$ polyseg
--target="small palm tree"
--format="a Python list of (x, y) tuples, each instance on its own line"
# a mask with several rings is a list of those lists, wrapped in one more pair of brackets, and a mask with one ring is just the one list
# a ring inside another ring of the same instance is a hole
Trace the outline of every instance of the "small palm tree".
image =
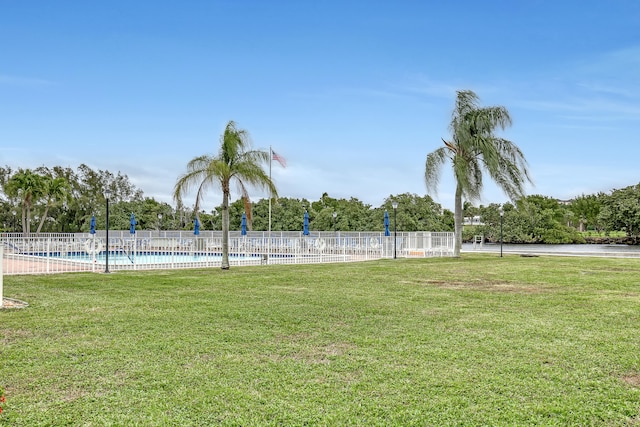
[(202, 155), (191, 160), (187, 165), (187, 171), (177, 179), (174, 189), (174, 199), (180, 203), (184, 194), (197, 187), (194, 211), (198, 215), (200, 205), (207, 190), (213, 187), (220, 187), (223, 196), (222, 207), (222, 229), (223, 233), (222, 248), (222, 269), (229, 269), (229, 202), (231, 181), (236, 181), (242, 197), (248, 199), (247, 185), (268, 189), (273, 197), (278, 195), (275, 186), (267, 172), (263, 168), (263, 164), (269, 161), (269, 152), (265, 151), (252, 149), (248, 134), (245, 130), (238, 129), (232, 120), (227, 125), (221, 138), (219, 151), (217, 155)]
[(479, 98), (473, 91), (457, 91), (457, 97), (449, 128), (453, 137), (448, 141), (443, 139), (444, 145), (427, 155), (425, 169), (425, 182), (428, 189), (436, 191), (442, 166), (447, 160), (451, 162), (456, 185), (454, 204), (455, 243), (454, 248), (454, 255), (459, 256), (462, 243), (463, 206), (462, 198), (472, 201), (479, 199), (483, 185), (483, 169), (513, 201), (524, 195), (524, 184), (530, 180), (527, 163), (521, 150), (512, 142), (496, 136), (494, 133), (497, 128), (503, 129), (511, 125), (511, 118), (506, 108), (501, 106), (489, 107), (478, 107)]
[(6, 188), (7, 195), (11, 197), (16, 197), (20, 200), (22, 207), (22, 228), (24, 234), (30, 234), (31, 212), (32, 206), (39, 198), (42, 193), (43, 187), (43, 180), (42, 176), (28, 169), (24, 170), (20, 169), (7, 181)]

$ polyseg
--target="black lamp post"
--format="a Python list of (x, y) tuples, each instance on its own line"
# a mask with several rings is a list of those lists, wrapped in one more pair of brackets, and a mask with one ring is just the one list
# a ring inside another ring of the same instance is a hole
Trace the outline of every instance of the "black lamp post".
[(392, 206), (394, 210), (394, 259), (398, 258), (397, 257), (396, 251), (397, 241), (397, 221), (396, 223), (397, 212), (398, 202), (393, 200), (392, 205)]
[(12, 211), (13, 217), (13, 231), (16, 232), (17, 232), (17, 218), (16, 214), (17, 214), (15, 210)]
[(108, 188), (104, 192), (106, 203), (106, 244), (105, 267), (105, 273), (110, 273), (109, 268), (109, 204), (111, 192)]
[(334, 211), (332, 215), (333, 219), (333, 229), (335, 235), (336, 229), (336, 224), (337, 212)]
[(504, 211), (502, 206), (501, 206), (499, 211), (500, 215), (500, 257), (503, 257), (503, 223)]

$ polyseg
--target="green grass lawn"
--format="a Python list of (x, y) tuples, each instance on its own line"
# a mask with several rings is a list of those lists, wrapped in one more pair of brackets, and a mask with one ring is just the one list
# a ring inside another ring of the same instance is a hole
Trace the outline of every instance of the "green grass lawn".
[(640, 260), (556, 257), (527, 257), (466, 254), (460, 259), (387, 260), (348, 264), (244, 267), (224, 272), (219, 269), (4, 277), (4, 295), (27, 301), (31, 306), (21, 310), (0, 310), (0, 380), (7, 397), (0, 425), (15, 426), (298, 426), (302, 425), (417, 426), (541, 425), (610, 426), (640, 425)]

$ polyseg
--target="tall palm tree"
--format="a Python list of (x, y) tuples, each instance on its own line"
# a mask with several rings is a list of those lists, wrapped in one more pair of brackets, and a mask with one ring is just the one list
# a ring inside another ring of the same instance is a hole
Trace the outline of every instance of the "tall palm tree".
[(456, 182), (454, 205), (455, 242), (454, 255), (459, 256), (462, 243), (462, 233), (463, 213), (462, 197), (470, 201), (479, 200), (483, 185), (483, 169), (511, 200), (515, 200), (524, 195), (524, 184), (531, 181), (526, 160), (520, 149), (512, 142), (494, 135), (497, 128), (504, 129), (511, 125), (511, 118), (506, 108), (502, 106), (486, 107), (478, 107), (479, 97), (471, 90), (457, 91), (457, 97), (450, 124), (451, 140), (443, 140), (444, 145), (427, 155), (425, 169), (425, 182), (428, 190), (436, 191), (443, 164), (450, 160)]
[(229, 202), (231, 181), (236, 181), (242, 197), (248, 199), (247, 186), (251, 186), (268, 189), (273, 197), (278, 195), (274, 184), (267, 172), (263, 168), (263, 164), (269, 160), (269, 152), (265, 151), (252, 149), (248, 133), (244, 130), (238, 129), (233, 121), (229, 121), (221, 138), (219, 151), (217, 155), (202, 155), (191, 160), (187, 165), (187, 171), (177, 179), (174, 189), (174, 198), (177, 202), (181, 202), (183, 195), (193, 188), (197, 188), (194, 212), (198, 215), (204, 195), (212, 187), (220, 187), (223, 196), (222, 207), (222, 229), (223, 233), (222, 248), (222, 269), (229, 269), (229, 261), (228, 257), (229, 247)]

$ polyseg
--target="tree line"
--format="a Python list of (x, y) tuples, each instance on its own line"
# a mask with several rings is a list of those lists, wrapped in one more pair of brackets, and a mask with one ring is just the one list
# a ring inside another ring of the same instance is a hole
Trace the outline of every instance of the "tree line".
[[(126, 174), (93, 169), (83, 164), (74, 170), (68, 167), (40, 167), (33, 170), (0, 167), (0, 223), (4, 232), (88, 232), (92, 214), (96, 216), (98, 228), (105, 227), (105, 207), (104, 188), (110, 188), (110, 228), (128, 230), (130, 213), (136, 214), (137, 228), (145, 230), (192, 229), (195, 216), (193, 207), (175, 206), (148, 197), (132, 183)], [(595, 235), (605, 235), (620, 231), (630, 238), (640, 238), (640, 183), (608, 192), (579, 196), (567, 203), (542, 195), (526, 196), (503, 206), (503, 240), (509, 243), (581, 243), (591, 232)], [(389, 213), (392, 230), (394, 214), (392, 201), (399, 202), (395, 213), (397, 231), (453, 231), (453, 212), (443, 208), (429, 196), (407, 193), (387, 196), (380, 206), (371, 206), (356, 198), (334, 198), (325, 193), (317, 200), (282, 197), (272, 200), (272, 231), (302, 230), (304, 211), (308, 211), (311, 230), (362, 231), (384, 231), (384, 211)], [(465, 201), (463, 211), (464, 218), (478, 218), (482, 225), (464, 226), (463, 240), (470, 241), (475, 234), (483, 234), (487, 240), (499, 241), (500, 206), (496, 204), (475, 206)], [(261, 199), (251, 203), (251, 230), (261, 231), (268, 230), (268, 199)], [(199, 215), (202, 230), (222, 230), (221, 206), (207, 212), (200, 210)], [(230, 230), (240, 230), (242, 214), (247, 210), (243, 198), (230, 202)]]
[[(9, 166), (0, 167), (0, 223), (4, 232), (89, 232), (91, 216), (95, 215), (98, 228), (104, 228), (106, 211), (105, 189), (110, 189), (110, 229), (129, 229), (130, 214), (135, 213), (138, 230), (192, 230), (196, 213), (194, 206), (188, 207), (179, 203), (175, 206), (144, 196), (143, 191), (135, 186), (126, 174), (92, 169), (83, 163), (75, 170), (68, 167), (41, 167), (34, 169), (13, 169)], [(452, 226), (452, 212), (445, 210), (428, 195), (423, 196), (407, 193), (388, 196), (381, 206), (375, 207), (356, 198), (334, 198), (325, 193), (317, 200), (280, 197), (272, 199), (271, 229), (275, 231), (302, 230), (304, 211), (308, 212), (310, 230), (365, 231), (384, 231), (384, 210), (388, 211), (392, 222), (393, 216), (392, 201), (397, 201), (396, 224), (398, 230), (409, 231), (427, 230), (434, 231), (449, 231)], [(266, 231), (268, 227), (269, 198), (250, 202), (249, 230)], [(197, 210), (202, 230), (222, 230), (221, 205), (209, 211)], [(240, 230), (242, 214), (246, 212), (246, 204), (241, 197), (229, 204), (230, 230)]]

